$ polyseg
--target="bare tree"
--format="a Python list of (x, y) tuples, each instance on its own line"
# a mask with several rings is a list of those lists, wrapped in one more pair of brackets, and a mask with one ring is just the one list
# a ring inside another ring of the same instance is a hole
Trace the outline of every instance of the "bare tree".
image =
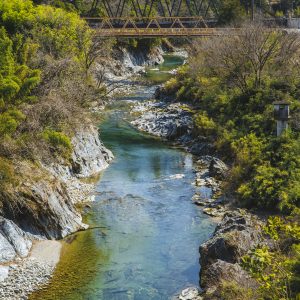
[(87, 30), (82, 28), (78, 28), (77, 33), (77, 42), (79, 51), (81, 51), (82, 55), (82, 60), (86, 76), (88, 75), (88, 72), (93, 64), (97, 58), (105, 58), (109, 57), (113, 47), (115, 40), (113, 39), (101, 39), (97, 38), (95, 31), (91, 30)]
[(237, 34), (222, 37), (218, 37), (200, 42), (197, 46), (197, 54), (194, 60), (192, 72), (197, 72), (197, 70), (201, 70), (209, 76), (215, 76), (222, 79), (225, 85), (239, 87), (244, 93), (252, 88), (261, 88), (264, 78), (279, 76), (279, 78), (283, 78), (287, 76), (295, 76), (295, 72), (299, 75), (299, 60), (298, 60), (300, 44), (299, 37), (295, 34), (289, 34), (281, 29), (268, 29), (259, 23), (257, 24), (247, 24), (243, 26)]

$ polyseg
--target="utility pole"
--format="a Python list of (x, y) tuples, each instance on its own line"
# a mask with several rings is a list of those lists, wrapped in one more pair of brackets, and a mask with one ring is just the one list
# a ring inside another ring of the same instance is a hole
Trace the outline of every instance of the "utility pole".
[(254, 1), (256, 0), (251, 0), (251, 20), (254, 21), (254, 8), (255, 5)]

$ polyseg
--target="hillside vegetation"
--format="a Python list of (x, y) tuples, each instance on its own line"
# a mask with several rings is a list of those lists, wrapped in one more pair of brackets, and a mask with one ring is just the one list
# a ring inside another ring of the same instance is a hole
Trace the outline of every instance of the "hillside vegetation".
[[(55, 159), (68, 164), (72, 148), (71, 139), (77, 128), (90, 123), (91, 116), (88, 109), (92, 101), (100, 101), (98, 91), (95, 86), (89, 71), (94, 61), (98, 51), (92, 41), (92, 32), (83, 20), (75, 13), (45, 5), (36, 5), (30, 0), (1, 0), (0, 5), (0, 188), (0, 203), (7, 203), (9, 191), (14, 191), (24, 174), (19, 174), (17, 165), (18, 161), (24, 161), (33, 164), (39, 161), (48, 162)], [(103, 51), (109, 52), (107, 47), (103, 47)]]
[[(263, 299), (289, 299), (299, 293), (299, 245), (300, 233), (299, 220), (300, 186), (300, 77), (299, 69), (300, 57), (300, 41), (297, 35), (287, 34), (282, 31), (273, 31), (265, 30), (262, 25), (245, 24), (241, 35), (205, 40), (195, 45), (194, 54), (187, 65), (181, 68), (177, 76), (165, 84), (165, 92), (174, 95), (177, 100), (192, 103), (196, 110), (194, 121), (196, 129), (195, 135), (204, 137), (213, 144), (218, 154), (232, 165), (230, 175), (227, 181), (226, 192), (236, 205), (254, 209), (258, 212), (265, 211), (285, 215), (284, 220), (280, 218), (270, 219), (270, 227), (266, 233), (276, 240), (276, 248), (256, 249), (245, 261), (245, 266), (261, 285)], [(273, 116), (273, 104), (275, 100), (289, 100), (292, 118), (289, 123), (289, 129), (280, 136), (276, 137), (276, 123)], [(291, 284), (292, 280), (297, 280), (297, 284)]]

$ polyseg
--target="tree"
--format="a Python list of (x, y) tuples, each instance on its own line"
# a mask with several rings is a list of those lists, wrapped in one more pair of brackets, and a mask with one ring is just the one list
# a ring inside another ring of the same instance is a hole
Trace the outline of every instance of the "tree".
[(245, 9), (241, 4), (240, 0), (226, 0), (222, 1), (219, 8), (218, 23), (219, 25), (223, 25), (225, 24), (241, 22), (244, 17), (245, 17), (246, 13)]

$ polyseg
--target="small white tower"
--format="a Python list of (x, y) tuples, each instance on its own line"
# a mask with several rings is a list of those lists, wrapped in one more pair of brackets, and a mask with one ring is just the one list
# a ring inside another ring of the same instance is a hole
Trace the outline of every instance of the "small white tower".
[(288, 121), (290, 117), (289, 110), (289, 102), (285, 101), (275, 101), (274, 103), (273, 101), (274, 109), (274, 119), (276, 120), (277, 124), (277, 136), (280, 136), (284, 130), (286, 130), (288, 127)]

